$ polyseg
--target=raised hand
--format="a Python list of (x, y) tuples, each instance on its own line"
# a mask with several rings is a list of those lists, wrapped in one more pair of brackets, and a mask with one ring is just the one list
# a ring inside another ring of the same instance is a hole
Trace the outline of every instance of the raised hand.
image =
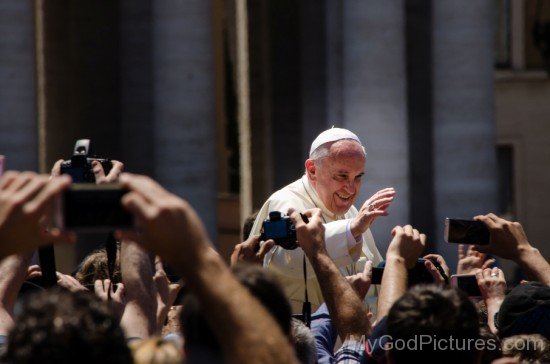
[(45, 175), (41, 175), (31, 172), (16, 172), (8, 171), (0, 179), (0, 257), (20, 252), (30, 251), (43, 244), (57, 242), (74, 242), (76, 238), (73, 234), (63, 233), (58, 229), (47, 230), (44, 223), (51, 219), (54, 202), (71, 183), (70, 177), (66, 176), (51, 178)]
[(271, 250), (274, 247), (275, 243), (274, 241), (270, 239), (261, 244), (259, 235), (251, 236), (245, 241), (236, 245), (234, 248), (230, 261), (232, 266), (240, 262), (244, 262), (262, 265), (265, 254)]
[(466, 253), (463, 248), (465, 248), (463, 244), (458, 244), (458, 253), (457, 274), (475, 274), (478, 269), (482, 269), (489, 268), (495, 261), (495, 259), (488, 259), (487, 254), (479, 252), (475, 250), (473, 245), (468, 246)]
[(358, 215), (351, 221), (351, 228), (352, 234), (356, 237), (360, 235), (366, 231), (379, 216), (387, 216), (388, 214), (387, 210), (397, 194), (393, 188), (386, 188), (377, 192), (367, 200), (365, 202), (359, 210)]

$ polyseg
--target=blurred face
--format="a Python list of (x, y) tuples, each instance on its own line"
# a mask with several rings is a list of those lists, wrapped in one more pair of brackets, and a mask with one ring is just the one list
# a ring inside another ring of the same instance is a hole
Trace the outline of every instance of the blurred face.
[(342, 140), (332, 145), (328, 156), (315, 162), (310, 159), (306, 160), (306, 169), (310, 182), (315, 189), (324, 205), (332, 212), (338, 215), (343, 215), (350, 209), (359, 194), (365, 167), (366, 160), (361, 147), (356, 141)]

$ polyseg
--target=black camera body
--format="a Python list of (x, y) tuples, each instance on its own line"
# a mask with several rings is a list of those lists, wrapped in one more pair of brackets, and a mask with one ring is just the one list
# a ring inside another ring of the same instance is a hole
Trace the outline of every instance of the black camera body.
[(265, 220), (262, 225), (262, 231), (260, 239), (264, 241), (271, 239), (274, 240), (275, 244), (280, 246), (284, 249), (289, 250), (293, 250), (298, 247), (295, 227), (290, 218), (290, 217), (284, 215), (278, 211), (271, 211), (269, 214), (269, 218)]
[(118, 229), (131, 230), (135, 227), (133, 215), (123, 208), (121, 200), (128, 190), (116, 183), (98, 184), (82, 183), (80, 184), (74, 184), (68, 189), (63, 194), (57, 202), (56, 211), (54, 217), (54, 226), (62, 230), (73, 231), (79, 233), (108, 233)]
[(93, 172), (92, 163), (94, 161), (100, 162), (106, 175), (110, 172), (112, 165), (111, 160), (94, 156), (90, 156), (90, 139), (79, 139), (75, 144), (73, 155), (70, 160), (64, 161), (61, 165), (61, 174), (67, 174), (71, 176), (74, 183), (95, 183), (95, 176)]

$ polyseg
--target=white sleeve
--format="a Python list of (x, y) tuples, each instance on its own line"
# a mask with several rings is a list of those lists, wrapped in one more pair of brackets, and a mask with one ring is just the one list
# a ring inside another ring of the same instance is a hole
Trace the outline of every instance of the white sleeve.
[[(338, 267), (343, 267), (356, 262), (350, 255), (350, 244), (355, 245), (362, 245), (351, 236), (351, 242), (349, 241), (348, 232), (348, 220), (339, 220), (325, 224), (325, 241), (328, 253)], [(302, 249), (298, 248), (294, 250), (286, 250), (277, 246), (269, 252), (264, 261), (265, 265), (281, 274), (291, 277), (300, 279), (303, 278), (303, 258), (304, 254)], [(306, 269), (308, 277), (314, 274), (313, 269), (306, 258)]]

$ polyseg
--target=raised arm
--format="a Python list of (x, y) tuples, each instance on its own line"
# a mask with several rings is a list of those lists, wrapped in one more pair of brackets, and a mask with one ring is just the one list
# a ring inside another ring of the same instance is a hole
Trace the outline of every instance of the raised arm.
[(425, 247), (426, 240), (426, 236), (415, 229), (410, 225), (403, 226), (405, 227), (397, 226), (392, 230), (393, 239), (388, 248), (378, 301), (378, 307), (377, 314), (379, 318), (386, 316), (394, 302), (402, 296), (407, 290), (408, 279), (407, 270), (412, 268)]
[(7, 335), (14, 322), (13, 321), (14, 308), (18, 293), (25, 279), (30, 260), (31, 254), (20, 254), (10, 256), (0, 261), (0, 335)]
[(127, 337), (136, 337), (144, 339), (155, 334), (157, 327), (156, 312), (157, 314), (157, 304), (156, 289), (153, 280), (153, 272), (151, 258), (146, 251), (135, 243), (129, 240), (123, 240), (121, 246), (121, 254), (120, 256), (122, 280), (125, 288), (126, 296), (126, 304), (121, 321), (121, 325), (124, 330)]
[(293, 212), (291, 216), (296, 228), (299, 245), (304, 251), (315, 271), (325, 301), (328, 307), (332, 322), (341, 338), (345, 340), (351, 337), (358, 339), (363, 335), (368, 335), (371, 329), (367, 309), (348, 281), (341, 273), (328, 254), (324, 240), (324, 228), (321, 218), (321, 213), (319, 209), (314, 209), (303, 212), (310, 220), (306, 224), (298, 212)]
[(491, 213), (487, 215), (480, 215), (475, 217), (476, 220), (482, 221), (488, 226), (491, 236), (489, 245), (476, 245), (474, 249), (483, 253), (493, 254), (499, 257), (512, 260), (519, 266), (529, 279), (541, 282), (550, 286), (550, 265), (544, 257), (540, 254), (539, 250), (532, 246), (528, 240), (522, 226), (519, 222), (514, 222), (508, 221)]
[(184, 278), (187, 286), (198, 298), (207, 315), (207, 319), (219, 341), (227, 361), (236, 363), (253, 362), (296, 363), (296, 358), (294, 352), (287, 339), (275, 321), (258, 300), (243, 286), (239, 283), (223, 260), (213, 249), (200, 219), (188, 203), (165, 190), (155, 182), (147, 177), (127, 174), (123, 174), (120, 181), (131, 191), (123, 199), (124, 206), (135, 215), (142, 230), (142, 235), (128, 232), (118, 234), (136, 240), (147, 249), (159, 255)]

